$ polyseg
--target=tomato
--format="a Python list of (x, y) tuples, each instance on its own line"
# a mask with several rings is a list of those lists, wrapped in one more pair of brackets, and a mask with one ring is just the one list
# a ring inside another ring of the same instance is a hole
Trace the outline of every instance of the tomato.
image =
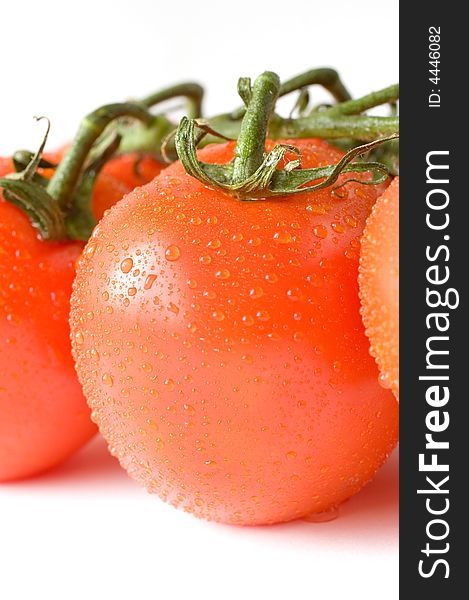
[(89, 439), (96, 431), (89, 417), (89, 412), (76, 376), (70, 351), (69, 330), (67, 325), (71, 288), (74, 275), (74, 264), (83, 247), (81, 242), (44, 242), (39, 239), (27, 216), (16, 207), (2, 199), (0, 194), (0, 481), (33, 475), (61, 462)]
[(156, 159), (149, 155), (144, 155), (140, 157), (137, 153), (130, 153), (124, 155), (118, 156), (107, 162), (103, 168), (96, 181), (93, 191), (93, 212), (97, 220), (100, 220), (107, 209), (118, 201), (126, 194), (138, 186), (140, 186), (152, 180), (166, 166)]
[[(133, 189), (150, 181), (166, 166), (160, 161), (148, 154), (129, 153), (111, 158), (104, 166), (98, 176), (93, 189), (92, 201), (94, 217), (99, 221), (107, 209), (112, 206)], [(59, 163), (70, 146), (66, 145), (56, 151), (46, 154), (45, 157), (53, 163)], [(42, 169), (42, 174), (47, 177), (51, 177), (54, 171), (50, 169)]]
[(367, 222), (362, 241), (359, 275), (360, 294), (364, 325), (371, 344), (371, 353), (375, 358), (380, 371), (380, 382), (384, 387), (391, 388), (397, 400), (399, 397), (399, 180), (397, 176), (381, 197), (377, 201)]
[[(130, 193), (101, 220), (78, 263), (71, 308), (72, 345), (79, 377), (96, 421), (111, 450), (131, 476), (165, 500), (200, 517), (228, 523), (251, 524), (273, 523), (330, 510), (358, 491), (371, 478), (397, 442), (398, 411), (391, 393), (378, 385), (378, 373), (360, 317), (357, 280), (359, 241), (366, 219), (379, 192), (374, 187), (351, 183), (335, 191), (328, 190), (265, 201), (243, 202), (207, 187), (185, 173), (180, 163), (174, 163), (150, 183)], [(343, 154), (320, 140), (288, 140), (302, 150), (304, 167), (336, 163)], [(199, 155), (205, 162), (224, 163), (233, 157), (233, 143), (206, 147)]]
[[(0, 481), (33, 475), (60, 463), (86, 442), (96, 431), (77, 379), (70, 351), (68, 318), (71, 287), (75, 272), (74, 264), (84, 245), (80, 242), (53, 243), (41, 241), (25, 215), (16, 207), (2, 199), (0, 194)], [(97, 218), (142, 180), (147, 181), (162, 168), (160, 162), (145, 157), (140, 171), (132, 172), (137, 156), (129, 155), (113, 159), (99, 176), (93, 191), (93, 210)], [(0, 157), (0, 177), (14, 171), (11, 159)], [(49, 160), (60, 160), (64, 150), (48, 155)], [(54, 171), (48, 170), (43, 175), (51, 176)]]

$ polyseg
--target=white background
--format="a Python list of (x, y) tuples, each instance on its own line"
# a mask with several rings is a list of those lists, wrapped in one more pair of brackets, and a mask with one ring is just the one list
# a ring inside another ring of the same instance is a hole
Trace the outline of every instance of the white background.
[[(343, 506), (338, 520), (320, 524), (301, 522), (262, 528), (236, 528), (204, 523), (168, 507), (136, 486), (108, 454), (98, 438), (60, 468), (36, 480), (0, 486), (0, 598), (7, 600), (183, 599), (198, 600), (304, 599), (339, 600), (398, 599), (397, 456), (393, 457), (364, 491)], [(398, 81), (398, 0), (306, 1), (285, 2), (245, 0), (227, 2), (132, 0), (58, 2), (22, 0), (2, 3), (0, 45), (2, 59), (0, 102), (0, 153), (5, 154), (22, 147), (36, 148), (43, 128), (33, 123), (32, 116), (45, 114), (53, 121), (49, 149), (71, 138), (82, 115), (102, 104), (142, 95), (182, 79), (195, 79), (211, 87), (205, 104), (207, 114), (224, 111), (237, 104), (236, 77), (273, 69), (284, 79), (314, 66), (337, 66), (354, 96)]]

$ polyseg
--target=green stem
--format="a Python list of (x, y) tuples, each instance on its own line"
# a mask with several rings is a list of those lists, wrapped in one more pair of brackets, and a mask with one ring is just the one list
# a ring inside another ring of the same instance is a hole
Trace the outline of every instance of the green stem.
[(280, 89), (280, 82), (278, 74), (266, 71), (255, 80), (247, 109), (243, 119), (234, 153), (233, 174), (233, 184), (238, 183), (247, 179), (257, 170), (262, 163), (265, 155), (265, 141), (269, 122), (277, 100)]
[[(282, 139), (317, 137), (330, 139), (349, 138), (362, 141), (369, 141), (395, 133), (399, 127), (399, 117), (381, 117), (362, 115), (331, 115), (326, 111), (319, 111), (306, 116), (294, 119), (290, 118), (283, 118), (275, 115), (271, 120), (268, 132), (268, 138), (273, 140)], [(229, 114), (223, 114), (209, 120), (210, 127), (229, 139), (236, 139), (240, 132), (240, 122), (232, 120)], [(201, 146), (221, 141), (214, 134), (205, 137)]]
[(153, 119), (152, 115), (143, 107), (129, 103), (118, 103), (104, 106), (86, 116), (82, 121), (72, 146), (58, 167), (47, 188), (47, 192), (54, 198), (63, 212), (67, 213), (72, 201), (74, 191), (79, 179), (86, 159), (93, 145), (110, 122), (117, 118), (125, 116), (135, 118), (147, 124), (151, 123)]
[(399, 117), (379, 117), (363, 115), (358, 116), (340, 115), (330, 115), (326, 112), (318, 112), (313, 115), (296, 119), (282, 119), (278, 121), (272, 122), (272, 130), (268, 132), (272, 135), (272, 139), (304, 138), (313, 137), (318, 137), (331, 139), (350, 138), (362, 141), (371, 141), (381, 137), (388, 137), (399, 130)]
[(187, 108), (186, 113), (189, 118), (199, 118), (202, 113), (202, 101), (204, 93), (204, 89), (199, 84), (192, 82), (186, 82), (169, 87), (152, 94), (139, 101), (139, 103), (147, 108), (150, 108), (155, 105), (162, 102), (179, 96), (187, 98)]
[[(313, 85), (320, 85), (326, 89), (333, 97), (338, 102), (342, 102), (350, 99), (351, 97), (340, 78), (339, 74), (336, 70), (329, 68), (318, 68), (309, 70), (282, 83), (279, 92), (279, 97), (287, 95), (295, 91), (304, 89)], [(231, 113), (231, 118), (236, 120), (241, 119), (245, 111), (245, 107), (241, 107)]]
[(338, 74), (334, 69), (328, 68), (318, 68), (303, 73), (283, 83), (280, 90), (279, 96), (285, 95), (297, 90), (316, 84), (322, 85), (334, 98), (338, 102), (343, 102), (351, 97), (341, 80)]
[(395, 84), (386, 88), (369, 94), (357, 99), (352, 99), (333, 106), (325, 111), (324, 112), (329, 115), (339, 114), (346, 115), (356, 115), (377, 106), (388, 103), (393, 103), (399, 99), (399, 84)]

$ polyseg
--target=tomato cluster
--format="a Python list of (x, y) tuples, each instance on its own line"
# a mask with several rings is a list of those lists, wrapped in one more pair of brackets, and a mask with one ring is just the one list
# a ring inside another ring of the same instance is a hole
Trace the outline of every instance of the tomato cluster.
[[(267, 71), (243, 97), (247, 105), (240, 113), (238, 142), (210, 144), (196, 154), (195, 145), (212, 129), (194, 120), (183, 119), (174, 143), (181, 160), (166, 168), (147, 150), (148, 136), (145, 132), (145, 152), (132, 152), (104, 161), (117, 145), (84, 156), (93, 143), (85, 140), (87, 120), (75, 145), (45, 156), (60, 168), (26, 168), (18, 183), (3, 178), (4, 196), (0, 195), (0, 481), (35, 475), (63, 461), (95, 433), (97, 424), (110, 449), (130, 475), (166, 501), (199, 517), (228, 523), (250, 525), (274, 523), (331, 511), (366, 484), (391, 452), (398, 439), (398, 259), (398, 177), (390, 184), (377, 162), (348, 164), (358, 153), (375, 149), (382, 140), (345, 152), (320, 138), (264, 140), (275, 102), (282, 89), (277, 76)], [(343, 107), (311, 113), (311, 122), (301, 119), (303, 129), (332, 120), (339, 114), (341, 127), (354, 127), (353, 116), (369, 107), (369, 97), (355, 103), (335, 78), (328, 82)], [(39, 221), (30, 220), (31, 190), (36, 190), (45, 210), (59, 210), (60, 235), (46, 239)], [(72, 237), (87, 238), (94, 222), (87, 195), (87, 230), (67, 227), (83, 205), (77, 201), (93, 168), (92, 211), (98, 223), (86, 245)], [(125, 108), (163, 136), (169, 133), (168, 124), (143, 113), (142, 103)], [(369, 141), (372, 127), (395, 127), (395, 121), (369, 119), (363, 126), (364, 141)], [(98, 108), (89, 135), (96, 135), (112, 120)], [(392, 86), (372, 97), (394, 102), (398, 91)], [(13, 160), (0, 158), (0, 178), (13, 171)], [(306, 73), (308, 79), (332, 76), (328, 69)], [(233, 128), (237, 112), (218, 119)], [(119, 117), (126, 113), (120, 104), (106, 106)], [(301, 160), (286, 161), (289, 152)], [(290, 118), (284, 129), (295, 129)]]

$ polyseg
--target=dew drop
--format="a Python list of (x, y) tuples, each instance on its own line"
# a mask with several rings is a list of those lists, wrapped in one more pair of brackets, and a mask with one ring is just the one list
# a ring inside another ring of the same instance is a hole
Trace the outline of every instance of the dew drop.
[(165, 385), (167, 390), (172, 391), (175, 389), (175, 385), (174, 381), (170, 378), (169, 378), (165, 380), (164, 385)]
[(337, 233), (343, 233), (345, 230), (344, 226), (341, 224), (336, 222), (332, 222), (334, 223), (331, 223), (331, 228)]
[(297, 452), (293, 451), (290, 451), (286, 453), (286, 457), (289, 459), (295, 459), (297, 456)]
[(321, 512), (317, 513), (311, 513), (302, 517), (302, 520), (311, 523), (319, 523), (328, 522), (334, 520), (339, 516), (339, 509), (334, 507), (326, 511)]
[(255, 299), (261, 298), (262, 297), (264, 293), (263, 288), (258, 286), (259, 287), (255, 287), (250, 290), (249, 293), (250, 298)]
[(172, 302), (170, 302), (168, 306), (168, 310), (173, 313), (173, 314), (178, 315), (180, 310), (179, 307)]
[(242, 323), (248, 326), (252, 326), (254, 323), (254, 318), (249, 314), (242, 316)]
[(114, 382), (113, 379), (113, 377), (108, 373), (104, 373), (102, 376), (102, 382), (107, 386), (112, 387)]
[(149, 274), (146, 278), (144, 284), (144, 289), (146, 290), (150, 290), (157, 278), (157, 275), (155, 274)]
[(83, 336), (82, 332), (78, 331), (75, 335), (75, 339), (76, 343), (80, 345), (83, 344), (84, 340), (84, 336)]
[(327, 230), (324, 225), (320, 224), (321, 225), (317, 225), (313, 228), (313, 232), (315, 236), (322, 239), (326, 238), (328, 234)]
[(120, 265), (120, 268), (123, 273), (127, 273), (130, 272), (133, 266), (133, 262), (132, 258), (128, 257), (123, 260)]
[(178, 246), (174, 245), (171, 245), (166, 248), (165, 252), (165, 256), (166, 260), (171, 261), (176, 261), (179, 259), (180, 255), (180, 250)]
[(286, 231), (279, 231), (274, 234), (273, 238), (277, 243), (282, 244), (287, 244), (291, 242), (292, 241), (292, 237), (290, 233)]
[(137, 288), (133, 287), (129, 287), (127, 291), (128, 296), (135, 296), (137, 293)]
[(229, 278), (231, 274), (229, 270), (225, 268), (226, 269), (222, 269), (215, 272), (215, 277), (218, 279), (225, 280)]

